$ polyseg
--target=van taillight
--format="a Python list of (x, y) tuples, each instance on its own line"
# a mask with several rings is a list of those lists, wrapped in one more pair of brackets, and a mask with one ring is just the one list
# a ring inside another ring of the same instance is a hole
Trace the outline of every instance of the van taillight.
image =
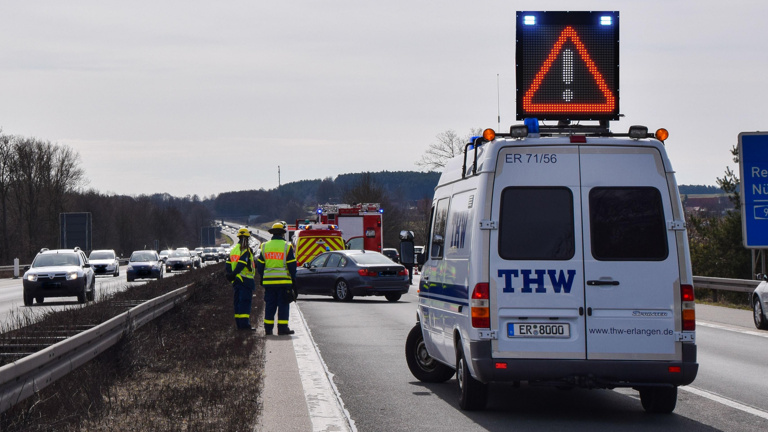
[(682, 331), (695, 331), (695, 297), (693, 285), (681, 285), (682, 315)]
[(490, 328), (489, 288), (489, 283), (478, 283), (474, 288), (471, 298), (470, 303), (472, 327), (477, 328)]

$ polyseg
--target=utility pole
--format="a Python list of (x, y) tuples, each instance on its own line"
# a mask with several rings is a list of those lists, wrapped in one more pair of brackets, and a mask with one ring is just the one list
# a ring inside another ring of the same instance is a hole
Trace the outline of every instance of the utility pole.
[(501, 130), (500, 125), (500, 98), (499, 79), (499, 75), (497, 72), (497, 113), (498, 129), (496, 130), (500, 131)]
[(278, 166), (278, 189), (281, 185), (280, 170), (280, 166)]

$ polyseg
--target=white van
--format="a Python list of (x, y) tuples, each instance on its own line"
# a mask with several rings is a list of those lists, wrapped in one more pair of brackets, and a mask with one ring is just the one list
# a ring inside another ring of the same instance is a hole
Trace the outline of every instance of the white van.
[(448, 163), (435, 190), (431, 221), (419, 288), (418, 322), (406, 341), (406, 356), (411, 372), (423, 382), (443, 382), (457, 374), (461, 409), (483, 409), (487, 401), (487, 383), (497, 381), (571, 387), (600, 388), (631, 387), (638, 390), (643, 407), (650, 412), (673, 412), (679, 385), (691, 384), (697, 373), (694, 299), (687, 233), (675, 177), (663, 144), (643, 127), (632, 126), (629, 133), (615, 134), (603, 128), (553, 127), (529, 135), (527, 126), (513, 126), (508, 134), (496, 134), (489, 129), (457, 158)]

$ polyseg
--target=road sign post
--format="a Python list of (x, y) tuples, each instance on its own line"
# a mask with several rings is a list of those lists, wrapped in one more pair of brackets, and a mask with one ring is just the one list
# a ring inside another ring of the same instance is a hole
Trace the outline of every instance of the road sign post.
[(752, 249), (763, 249), (768, 248), (768, 132), (741, 132), (738, 137), (739, 158), (743, 239), (744, 247)]

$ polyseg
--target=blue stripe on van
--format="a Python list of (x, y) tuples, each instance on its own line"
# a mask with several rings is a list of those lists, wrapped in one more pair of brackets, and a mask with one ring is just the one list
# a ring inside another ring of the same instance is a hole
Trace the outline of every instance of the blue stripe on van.
[(436, 300), (440, 300), (465, 306), (468, 306), (468, 300), (469, 292), (468, 287), (463, 285), (442, 283), (436, 284), (431, 283), (429, 284), (421, 284), (418, 296)]
[(467, 306), (470, 304), (464, 298), (460, 298), (442, 295), (438, 295), (421, 292), (419, 294), (419, 298), (425, 298), (433, 300), (437, 300), (462, 306)]

